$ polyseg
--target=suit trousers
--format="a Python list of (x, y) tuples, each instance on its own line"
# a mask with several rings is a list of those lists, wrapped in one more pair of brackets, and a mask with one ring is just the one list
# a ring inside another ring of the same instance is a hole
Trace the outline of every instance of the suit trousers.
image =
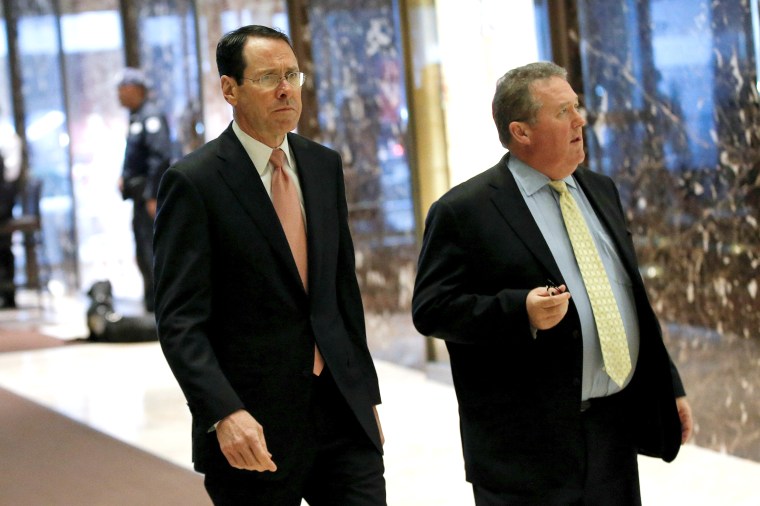
[(568, 483), (565, 489), (547, 495), (541, 490), (531, 491), (530, 495), (516, 494), (509, 491), (495, 491), (473, 484), (473, 489), (476, 506), (641, 506), (639, 479), (636, 447), (633, 441), (629, 424), (630, 418), (623, 406), (626, 396), (621, 393), (606, 398), (594, 399), (583, 403), (581, 417), (581, 431), (578, 435), (584, 442), (583, 483)]
[(12, 249), (12, 244), (11, 235), (0, 235), (0, 308), (12, 308), (16, 306), (15, 297), (15, 260)]
[(304, 452), (309, 457), (293, 472), (281, 480), (259, 480), (254, 470), (249, 475), (237, 473), (234, 478), (207, 473), (205, 479), (206, 490), (216, 506), (254, 505), (299, 506), (303, 497), (310, 506), (386, 506), (386, 500), (383, 457), (359, 424), (331, 376), (328, 369), (324, 369), (320, 376), (313, 376), (313, 399), (310, 416), (314, 435), (312, 439), (313, 451)]
[(146, 202), (140, 198), (133, 201), (133, 218), (132, 223), (134, 236), (136, 260), (138, 268), (142, 275), (144, 288), (144, 303), (146, 311), (153, 312), (154, 308), (153, 256), (152, 240), (153, 236), (153, 219), (148, 212), (146, 208)]

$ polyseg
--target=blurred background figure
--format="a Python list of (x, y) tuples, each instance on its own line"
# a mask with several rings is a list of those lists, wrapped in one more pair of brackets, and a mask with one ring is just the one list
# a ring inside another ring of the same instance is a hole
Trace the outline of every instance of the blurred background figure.
[(133, 227), (137, 264), (143, 278), (144, 286), (144, 302), (146, 311), (153, 312), (152, 239), (152, 229), (156, 206), (156, 194), (161, 177), (170, 164), (172, 146), (166, 116), (150, 98), (148, 81), (141, 70), (127, 67), (117, 79), (118, 95), (121, 105), (129, 110), (130, 116), (122, 175), (118, 183), (124, 199), (133, 200)]
[[(0, 224), (12, 218), (14, 205), (19, 187), (19, 178), (21, 171), (21, 141), (11, 125), (0, 121)], [(11, 234), (0, 235), (0, 309), (16, 307), (15, 294), (15, 262), (11, 246), (12, 242)]]

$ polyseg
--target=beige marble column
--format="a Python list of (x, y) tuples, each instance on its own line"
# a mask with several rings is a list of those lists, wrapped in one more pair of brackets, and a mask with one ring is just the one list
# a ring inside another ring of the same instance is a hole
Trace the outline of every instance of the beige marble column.
[[(449, 187), (449, 175), (443, 106), (441, 68), (436, 49), (438, 44), (434, 0), (400, 0), (401, 16), (408, 96), (410, 134), (412, 138), (410, 155), (418, 240), (423, 236), (425, 218), (429, 208)], [(431, 363), (447, 357), (443, 342), (427, 337), (425, 348), (426, 360)]]

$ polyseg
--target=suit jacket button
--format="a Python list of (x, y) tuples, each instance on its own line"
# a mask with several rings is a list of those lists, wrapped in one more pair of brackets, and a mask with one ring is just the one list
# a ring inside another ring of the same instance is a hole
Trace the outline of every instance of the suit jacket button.
[(305, 378), (309, 378), (313, 375), (313, 371), (310, 369), (306, 369), (302, 371), (302, 376)]
[(575, 386), (579, 386), (581, 384), (581, 380), (578, 378), (574, 378), (573, 381), (573, 385)]
[(581, 338), (580, 337), (580, 331), (576, 330), (575, 329), (572, 333), (572, 337), (575, 339)]

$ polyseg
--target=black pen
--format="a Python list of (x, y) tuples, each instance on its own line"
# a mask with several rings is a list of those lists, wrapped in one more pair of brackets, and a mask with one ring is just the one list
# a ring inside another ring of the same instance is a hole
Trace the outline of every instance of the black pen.
[(555, 283), (549, 278), (546, 279), (547, 283), (546, 290), (549, 294), (551, 296), (558, 292), (559, 290)]

